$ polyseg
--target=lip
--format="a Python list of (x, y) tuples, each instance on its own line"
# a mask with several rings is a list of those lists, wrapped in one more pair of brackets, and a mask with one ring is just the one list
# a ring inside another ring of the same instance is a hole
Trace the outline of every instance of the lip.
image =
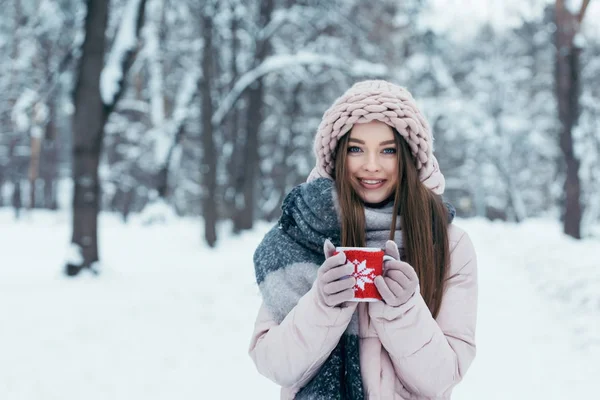
[(386, 179), (362, 178), (357, 178), (358, 181), (360, 185), (364, 188), (368, 190), (373, 190), (378, 189), (385, 185), (387, 181)]

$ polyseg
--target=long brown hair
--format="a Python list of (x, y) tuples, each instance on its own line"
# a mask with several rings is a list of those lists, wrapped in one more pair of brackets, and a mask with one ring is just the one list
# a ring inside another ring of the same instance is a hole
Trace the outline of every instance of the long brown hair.
[[(434, 317), (438, 314), (443, 294), (445, 274), (449, 261), (449, 247), (447, 234), (448, 212), (440, 196), (435, 194), (422, 184), (412, 155), (406, 141), (394, 129), (398, 163), (398, 184), (394, 193), (394, 207), (396, 211), (393, 215), (390, 227), (390, 240), (394, 240), (397, 215), (401, 215), (401, 229), (403, 234), (404, 260), (414, 268), (419, 278), (421, 294)], [(346, 168), (347, 150), (350, 132), (340, 139), (335, 152), (335, 182), (341, 214), (341, 246), (366, 246), (366, 225), (363, 201), (353, 187)]]

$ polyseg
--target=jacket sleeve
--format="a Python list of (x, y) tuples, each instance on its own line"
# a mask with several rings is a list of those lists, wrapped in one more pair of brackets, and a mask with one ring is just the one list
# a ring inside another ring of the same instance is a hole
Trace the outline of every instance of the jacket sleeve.
[(477, 262), (475, 252), (471, 241), (467, 234), (463, 233), (451, 252), (449, 273), (441, 306), (437, 319), (433, 318), (424, 300), (418, 290), (408, 302), (399, 307), (392, 307), (382, 303), (373, 303), (369, 305), (369, 311), (374, 327), (383, 346), (389, 354), (397, 376), (407, 389), (416, 394), (428, 397), (438, 397), (449, 391), (461, 380), (475, 357), (475, 332), (477, 308)]
[(348, 307), (329, 307), (318, 301), (315, 284), (311, 289), (305, 294), (283, 320), (280, 324), (277, 324), (263, 303), (260, 308), (250, 346), (249, 353), (260, 373), (283, 387), (302, 387), (312, 379), (334, 348), (351, 320), (356, 304), (352, 304)]

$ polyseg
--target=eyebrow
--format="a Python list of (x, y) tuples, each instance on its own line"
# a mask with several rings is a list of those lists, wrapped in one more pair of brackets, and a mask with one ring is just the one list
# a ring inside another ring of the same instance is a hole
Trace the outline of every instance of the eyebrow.
[[(395, 144), (395, 140), (388, 140), (380, 143), (379, 145), (382, 146), (390, 144)], [(354, 138), (350, 138), (349, 141), (352, 142), (356, 142), (361, 144), (365, 144), (366, 143), (362, 140)]]

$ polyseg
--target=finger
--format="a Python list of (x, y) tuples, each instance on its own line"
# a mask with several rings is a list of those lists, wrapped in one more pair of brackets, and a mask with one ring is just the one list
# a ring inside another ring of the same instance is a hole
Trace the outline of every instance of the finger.
[(413, 267), (409, 264), (405, 262), (401, 261), (388, 261), (386, 264), (386, 272), (393, 270), (401, 271), (409, 280), (413, 280), (418, 281), (418, 277)]
[(326, 284), (323, 288), (324, 293), (329, 295), (338, 293), (343, 291), (349, 289), (353, 288), (356, 283), (356, 279), (354, 277), (340, 280)]
[(354, 292), (352, 289), (348, 289), (341, 292), (332, 295), (328, 295), (329, 301), (332, 305), (336, 306), (345, 302), (350, 301), (354, 299)]
[(402, 263), (401, 261), (397, 260), (384, 260), (383, 268), (384, 274), (386, 271), (393, 270), (397, 270), (401, 269), (401, 267), (400, 263)]
[(416, 272), (413, 267), (409, 264), (405, 262), (399, 262), (401, 263), (397, 266), (397, 270), (401, 271), (410, 281), (413, 281), (418, 282), (418, 277)]
[(385, 251), (384, 249), (385, 254), (390, 256), (398, 260), (400, 259), (399, 251), (397, 245), (394, 241), (391, 240), (387, 240), (385, 246)]
[(392, 304), (394, 300), (394, 296), (392, 292), (390, 290), (385, 282), (383, 277), (382, 276), (378, 276), (374, 279), (374, 283), (379, 292), (379, 293), (387, 305), (388, 304)]
[(405, 291), (402, 287), (402, 286), (392, 279), (385, 276), (384, 280), (386, 284), (390, 291), (396, 299), (403, 297)]
[(322, 278), (321, 278), (323, 282), (332, 282), (345, 277), (351, 276), (354, 272), (354, 265), (350, 263), (346, 263), (346, 264), (332, 268), (323, 273)]
[(401, 264), (406, 264), (408, 263), (398, 260), (388, 260), (386, 263), (386, 269), (394, 269), (398, 270), (402, 269), (403, 265)]
[(327, 259), (334, 255), (335, 251), (335, 247), (329, 239), (326, 239), (324, 243), (324, 254), (326, 259)]
[(411, 281), (402, 271), (396, 270), (387, 270), (385, 276), (396, 282), (401, 287), (405, 289), (407, 289), (411, 287)]
[(324, 273), (328, 271), (333, 268), (346, 264), (346, 258), (345, 254), (342, 252), (332, 256), (325, 260), (320, 269), (320, 273)]

